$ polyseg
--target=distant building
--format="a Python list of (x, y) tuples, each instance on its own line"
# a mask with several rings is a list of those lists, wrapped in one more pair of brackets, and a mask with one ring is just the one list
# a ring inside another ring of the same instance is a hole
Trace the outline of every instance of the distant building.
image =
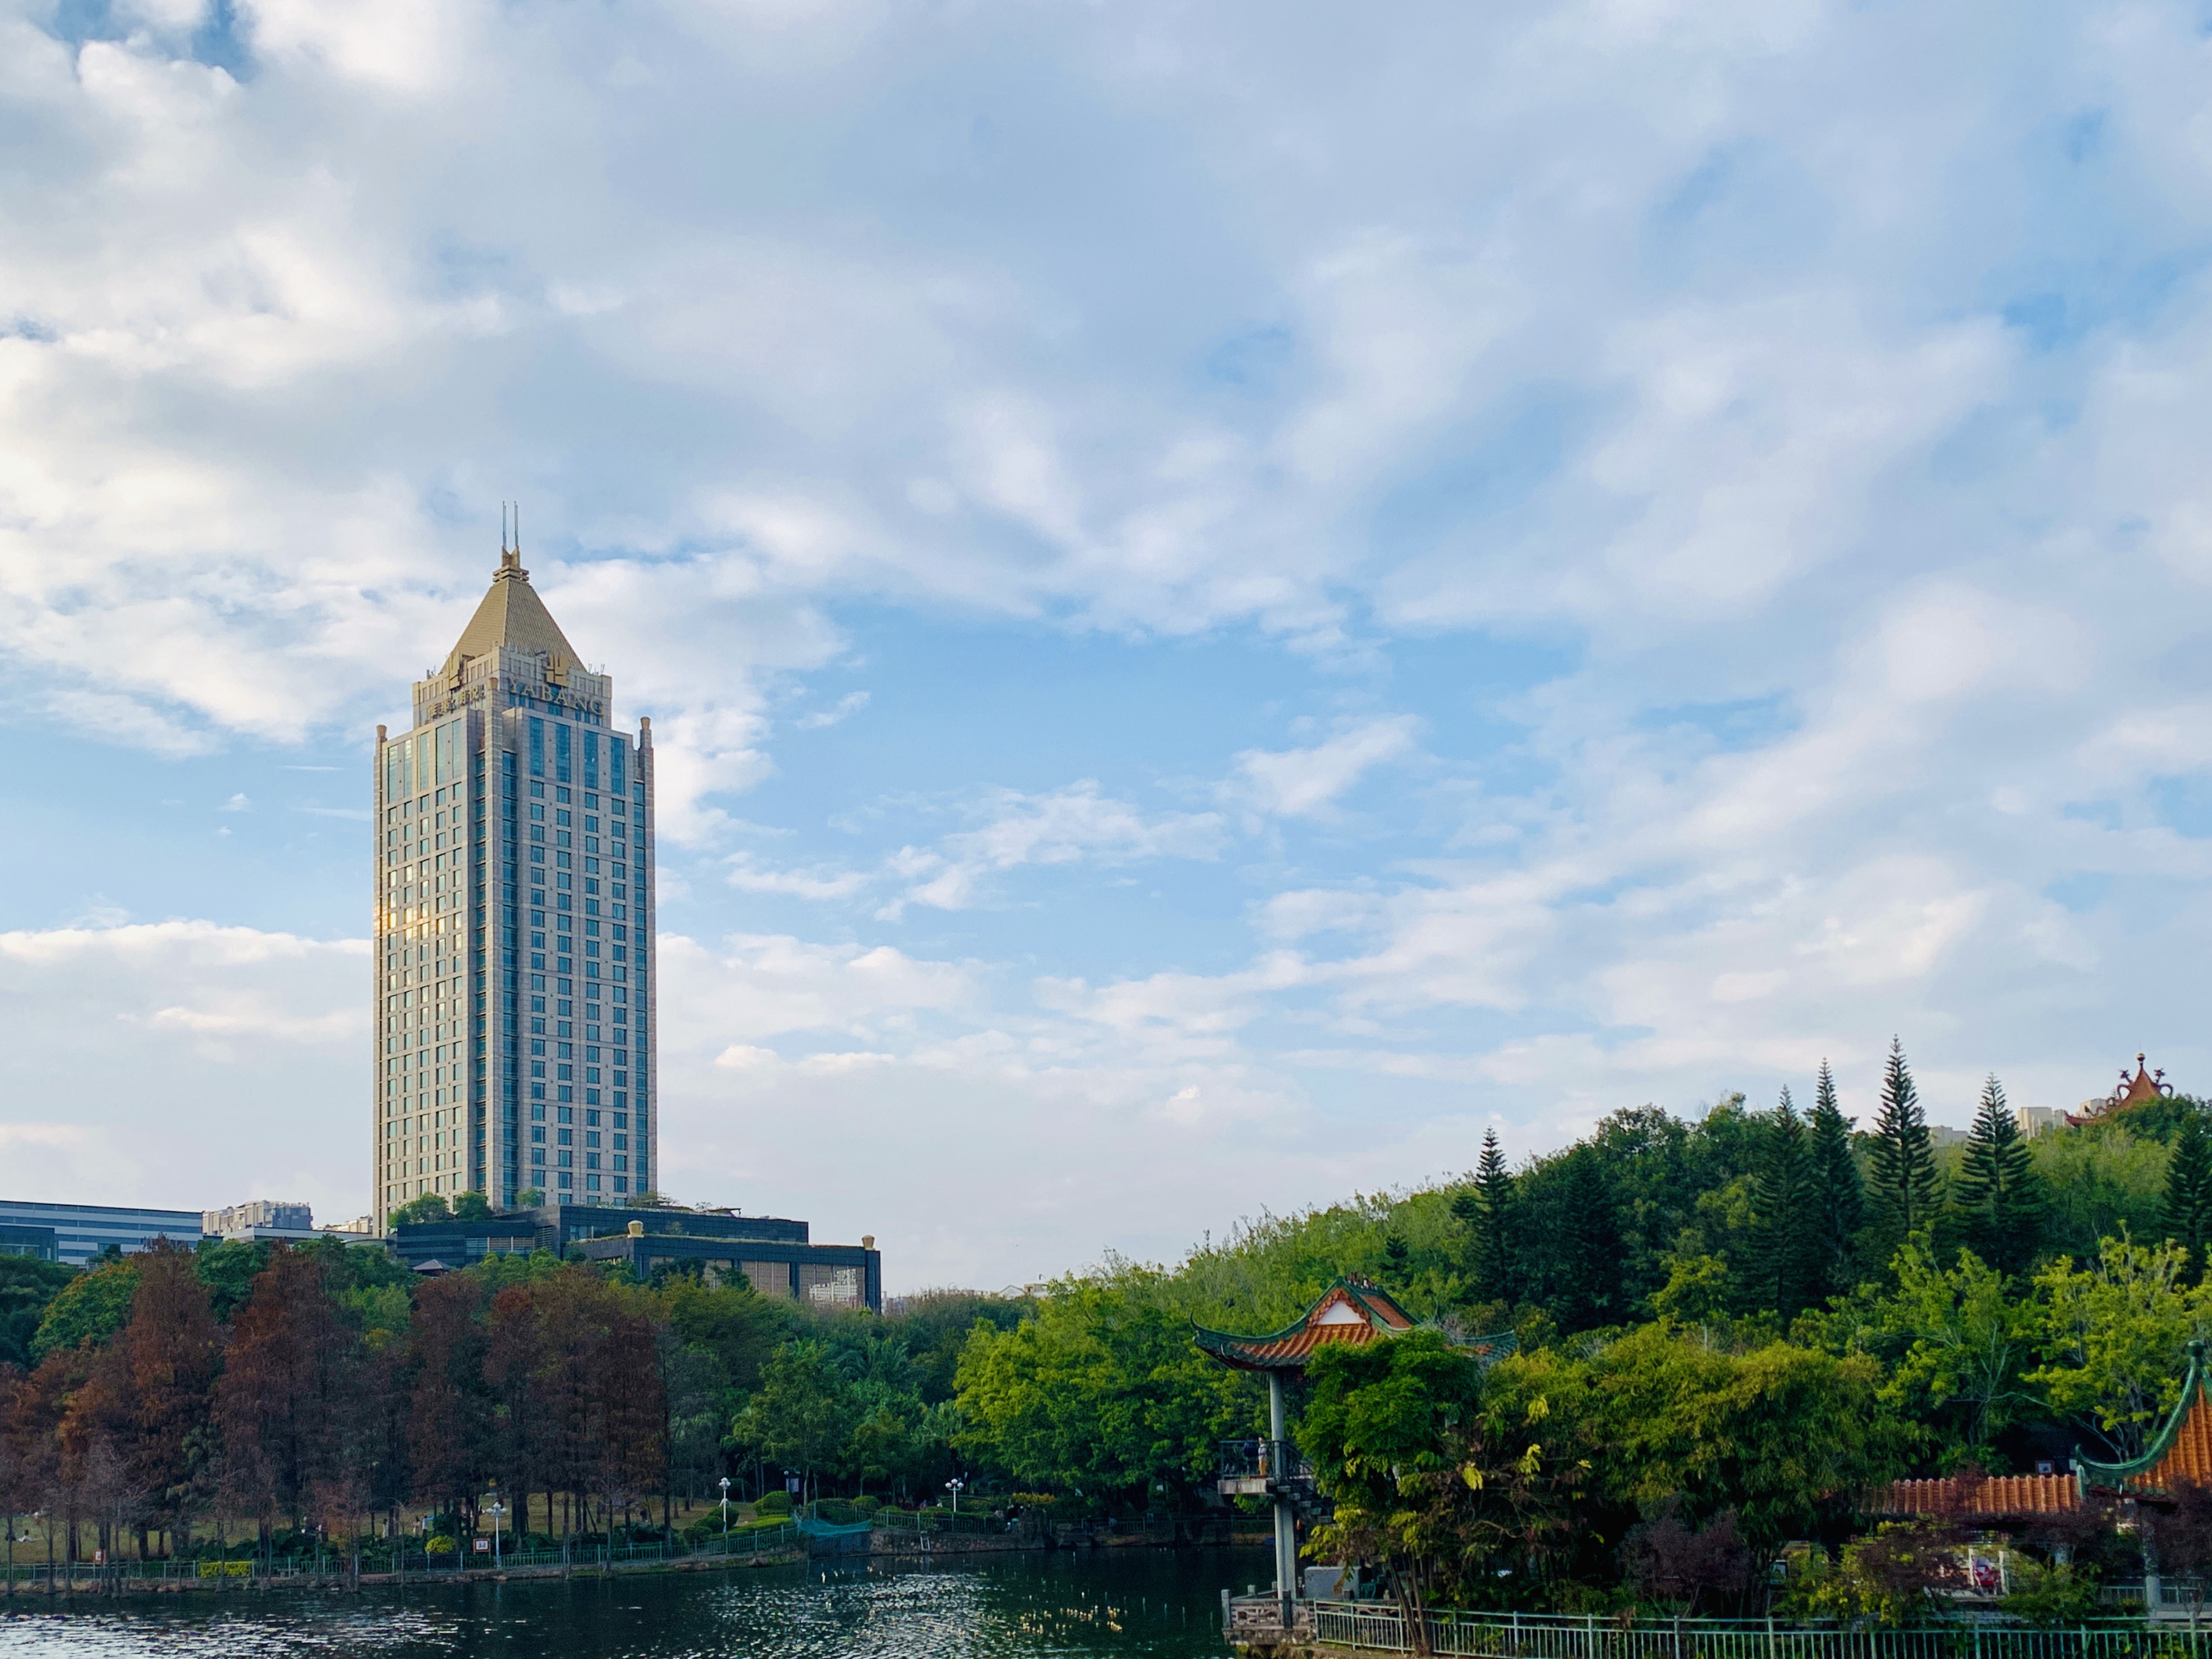
[(118, 1206), (49, 1203), (0, 1200), (0, 1227), (52, 1231), (54, 1259), (72, 1266), (82, 1266), (111, 1245), (126, 1255), (144, 1249), (161, 1237), (186, 1247), (197, 1246), (202, 1237), (202, 1212)]
[(1946, 1125), (1929, 1124), (1927, 1127), (1931, 1146), (1939, 1148), (1964, 1145), (1971, 1139), (1971, 1132)]
[(504, 548), (489, 591), (442, 665), (413, 685), (413, 730), (394, 737), (379, 726), (374, 765), (375, 879), (372, 1193), (378, 1231), (394, 1209), (422, 1195), (479, 1192), (502, 1211), (531, 1188), (568, 1203), (622, 1206), (653, 1189), (657, 1158), (653, 890), (653, 762), (648, 720), (633, 736), (615, 728), (612, 678), (588, 670), (530, 584), (518, 550)]
[(233, 1242), (266, 1239), (309, 1239), (316, 1237), (309, 1204), (258, 1200), (203, 1212), (200, 1227), (204, 1234)]
[(0, 1224), (0, 1256), (27, 1258), (46, 1261), (58, 1262), (60, 1259), (56, 1230), (52, 1227)]
[(2067, 1126), (2068, 1114), (2062, 1108), (2022, 1106), (2014, 1109), (2015, 1120), (2022, 1138), (2030, 1139)]
[(392, 1230), (393, 1251), (419, 1273), (434, 1273), (465, 1267), (489, 1255), (544, 1249), (592, 1261), (620, 1262), (643, 1279), (661, 1269), (696, 1270), (708, 1283), (733, 1283), (739, 1273), (760, 1293), (823, 1309), (882, 1310), (881, 1261), (872, 1235), (854, 1245), (813, 1244), (806, 1221), (667, 1207), (634, 1209), (554, 1203), (533, 1211), (512, 1212), (487, 1219), (402, 1224)]
[(375, 1223), (374, 1215), (363, 1215), (348, 1222), (335, 1224), (326, 1224), (319, 1230), (324, 1233), (371, 1237), (375, 1235)]

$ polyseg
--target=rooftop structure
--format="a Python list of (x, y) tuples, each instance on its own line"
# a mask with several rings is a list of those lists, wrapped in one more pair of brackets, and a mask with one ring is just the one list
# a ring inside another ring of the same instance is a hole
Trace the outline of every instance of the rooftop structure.
[(187, 1247), (197, 1246), (202, 1237), (201, 1212), (0, 1200), (0, 1224), (20, 1228), (51, 1229), (54, 1235), (54, 1258), (70, 1266), (82, 1266), (111, 1245), (125, 1255), (145, 1249), (161, 1237)]
[(376, 963), (372, 1155), (375, 1232), (381, 1234), (392, 1210), (421, 1195), (483, 1192), (495, 1208), (512, 1208), (528, 1188), (574, 1205), (621, 1205), (651, 1188), (658, 1168), (653, 895), (653, 765), (649, 720), (632, 737), (613, 728), (612, 679), (586, 669), (505, 539), (489, 589), (443, 662), (413, 686), (414, 730), (394, 738), (380, 727), (374, 759)]
[(202, 1212), (201, 1227), (203, 1234), (234, 1242), (281, 1239), (302, 1240), (317, 1237), (309, 1204), (259, 1200)]
[(2079, 1110), (2064, 1114), (2067, 1123), (2076, 1127), (2100, 1120), (2108, 1115), (2173, 1096), (2173, 1086), (2165, 1082), (2163, 1070), (2151, 1071), (2147, 1066), (2146, 1055), (2139, 1051), (2136, 1073), (2131, 1078), (2124, 1066), (2120, 1068), (2118, 1086), (2107, 1097), (2082, 1102)]

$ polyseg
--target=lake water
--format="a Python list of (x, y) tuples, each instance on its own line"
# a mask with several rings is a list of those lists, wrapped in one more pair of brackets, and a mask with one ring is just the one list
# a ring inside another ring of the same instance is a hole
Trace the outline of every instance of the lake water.
[(831, 1571), (793, 1567), (411, 1589), (132, 1597), (58, 1611), (0, 1612), (0, 1659), (62, 1655), (111, 1659), (247, 1659), (311, 1654), (323, 1659), (519, 1659), (553, 1652), (566, 1659), (1042, 1659), (1046, 1656), (1142, 1656), (1144, 1659), (1218, 1659), (1227, 1652), (1218, 1631), (1220, 1590), (1272, 1576), (1265, 1551), (1130, 1551), (1011, 1555), (951, 1569), (878, 1563)]

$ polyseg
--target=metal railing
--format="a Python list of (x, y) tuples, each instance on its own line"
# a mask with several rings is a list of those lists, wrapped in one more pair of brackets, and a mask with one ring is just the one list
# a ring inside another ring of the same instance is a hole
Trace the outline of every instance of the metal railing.
[[(618, 1546), (579, 1540), (564, 1549), (505, 1549), (495, 1554), (470, 1551), (368, 1551), (359, 1563), (363, 1575), (429, 1579), (458, 1577), (466, 1572), (554, 1569), (576, 1571), (690, 1559), (752, 1559), (798, 1547), (803, 1541), (797, 1524), (788, 1523), (690, 1539), (672, 1536), (657, 1542)], [(189, 1582), (325, 1583), (346, 1579), (355, 1566), (351, 1555), (326, 1554), (313, 1557), (119, 1560), (106, 1563), (17, 1560), (11, 1570), (0, 1561), (0, 1583), (31, 1587), (34, 1594), (63, 1587), (118, 1588), (141, 1583)]]
[(1315, 1474), (1310, 1462), (1299, 1456), (1289, 1441), (1245, 1438), (1220, 1441), (1218, 1477), (1223, 1480), (1258, 1478), (1271, 1480), (1312, 1481)]
[[(1431, 1612), (1425, 1615), (1430, 1652), (1455, 1659), (2203, 1659), (2212, 1651), (2212, 1630), (2167, 1625), (2150, 1628), (2137, 1621), (2038, 1629), (1970, 1620), (1907, 1629), (1821, 1627), (1760, 1620), (1691, 1620), (1626, 1626), (1615, 1620), (1555, 1615)], [(1310, 1617), (1312, 1639), (1331, 1647), (1382, 1652), (1411, 1652), (1407, 1620), (1400, 1610), (1386, 1604), (1319, 1601), (1300, 1604), (1300, 1623)]]

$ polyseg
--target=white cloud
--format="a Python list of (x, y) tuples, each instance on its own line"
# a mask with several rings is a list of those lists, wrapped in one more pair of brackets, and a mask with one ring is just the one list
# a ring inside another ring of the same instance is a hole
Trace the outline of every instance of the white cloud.
[(1265, 813), (1285, 817), (1313, 817), (1325, 813), (1374, 766), (1399, 757), (1414, 747), (1420, 723), (1409, 715), (1365, 723), (1341, 732), (1313, 747), (1285, 751), (1247, 750), (1237, 755), (1225, 793)]

